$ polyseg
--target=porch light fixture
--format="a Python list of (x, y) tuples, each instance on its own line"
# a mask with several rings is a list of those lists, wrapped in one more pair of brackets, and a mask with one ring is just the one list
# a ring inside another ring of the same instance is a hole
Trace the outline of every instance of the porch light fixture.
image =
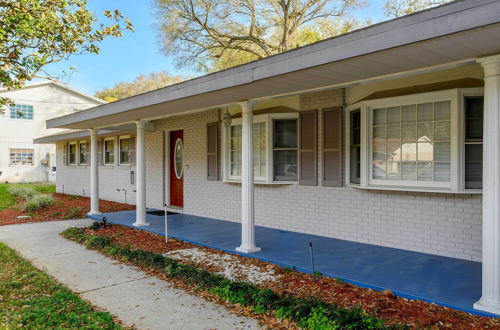
[(224, 113), (222, 117), (222, 121), (224, 125), (225, 128), (230, 128), (232, 120), (232, 117), (228, 110), (228, 108), (226, 108)]

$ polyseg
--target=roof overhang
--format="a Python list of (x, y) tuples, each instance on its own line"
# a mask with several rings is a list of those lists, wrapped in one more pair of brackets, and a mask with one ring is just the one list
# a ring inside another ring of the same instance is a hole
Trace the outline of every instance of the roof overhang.
[(411, 15), (375, 25), (274, 56), (125, 99), (46, 121), (48, 128), (78, 128), (105, 127), (140, 119), (160, 118), (203, 109), (211, 109), (249, 99), (257, 100), (318, 90), (324, 88), (344, 87), (373, 79), (386, 79), (399, 74), (411, 74), (475, 63), (477, 57), (500, 53), (500, 0), (462, 0)]
[[(87, 130), (75, 130), (67, 130), (54, 134), (36, 138), (33, 141), (34, 144), (52, 144), (57, 142), (66, 141), (86, 139), (90, 139), (90, 132)], [(112, 136), (130, 134), (136, 134), (136, 124), (126, 124), (124, 125), (117, 126), (112, 129), (102, 129), (98, 130), (98, 136), (103, 137), (108, 136)], [(144, 127), (145, 130), (149, 132), (154, 132), (154, 123), (148, 122)]]

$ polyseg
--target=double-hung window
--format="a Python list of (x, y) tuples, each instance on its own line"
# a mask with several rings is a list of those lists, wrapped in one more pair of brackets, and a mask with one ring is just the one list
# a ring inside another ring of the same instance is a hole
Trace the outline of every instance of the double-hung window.
[(106, 138), (104, 141), (103, 152), (104, 150), (104, 164), (107, 165), (114, 165), (115, 161), (115, 139), (113, 138)]
[(483, 97), (466, 97), (464, 101), (465, 131), (464, 159), (465, 159), (464, 169), (465, 189), (482, 189), (482, 172), (483, 164), (482, 160), (483, 150)]
[[(446, 191), (457, 192), (481, 188), (482, 172), (482, 89), (457, 89), (445, 91), (366, 101), (349, 107), (347, 140), (348, 162), (348, 183), (364, 188), (377, 188), (401, 190)], [(468, 97), (469, 93), (475, 96)]]
[(87, 146), (87, 141), (80, 141), (79, 144), (79, 164), (82, 165), (86, 165), (87, 163), (87, 151), (88, 153)]
[(361, 162), (361, 109), (356, 109), (350, 112), (350, 161), (351, 165), (350, 170), (350, 182), (356, 184), (360, 184), (361, 172), (360, 174)]
[[(254, 181), (260, 183), (272, 183), (297, 182), (298, 154), (298, 143), (297, 139), (298, 135), (298, 115), (295, 113), (281, 113), (279, 114), (267, 114), (254, 116), (253, 129), (253, 159)], [(227, 129), (225, 138), (224, 177), (225, 181), (236, 182), (241, 181), (242, 153), (242, 130), (241, 119), (235, 119), (232, 123), (231, 127)]]
[(130, 163), (131, 140), (130, 136), (123, 136), (119, 138), (119, 164), (122, 165), (129, 165)]
[(71, 165), (76, 165), (77, 163), (77, 143), (75, 142), (70, 142), (68, 145), (68, 164)]
[(297, 128), (297, 119), (275, 119), (273, 122), (273, 177), (274, 181), (296, 181), (298, 176), (298, 169), (297, 158), (298, 153)]

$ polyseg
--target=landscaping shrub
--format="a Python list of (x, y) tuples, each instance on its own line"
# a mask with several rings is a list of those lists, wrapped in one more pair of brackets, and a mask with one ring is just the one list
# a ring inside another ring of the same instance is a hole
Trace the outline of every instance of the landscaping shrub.
[(49, 191), (53, 191), (52, 185), (32, 185), (16, 184), (8, 187), (7, 192), (12, 195), (18, 198), (22, 199), (26, 201), (24, 208), (26, 212), (34, 212), (42, 208), (52, 205), (53, 201), (53, 196), (44, 192)]
[(232, 303), (250, 307), (257, 313), (272, 312), (276, 317), (292, 319), (303, 328), (310, 329), (387, 329), (383, 321), (359, 308), (348, 309), (321, 301), (316, 298), (301, 298), (279, 294), (269, 289), (262, 289), (252, 284), (227, 279), (222, 276), (199, 268), (194, 264), (185, 265), (160, 254), (148, 251), (119, 246), (106, 237), (87, 234), (83, 229), (71, 228), (60, 234), (64, 237), (84, 243), (89, 247), (97, 248), (110, 255), (118, 256), (125, 260), (141, 265), (151, 267), (157, 270), (166, 272), (170, 277), (183, 280), (187, 284), (196, 285), (198, 289), (203, 289)]
[(82, 208), (80, 207), (76, 207), (69, 209), (65, 214), (64, 218), (67, 219), (73, 219), (78, 218), (81, 216)]
[(33, 197), (37, 192), (34, 188), (33, 186), (21, 185), (12, 185), (8, 187), (7, 192), (15, 197), (27, 200)]
[(27, 200), (26, 204), (25, 205), (25, 210), (28, 212), (34, 212), (42, 208), (52, 205), (53, 201), (53, 196), (51, 195), (37, 193)]

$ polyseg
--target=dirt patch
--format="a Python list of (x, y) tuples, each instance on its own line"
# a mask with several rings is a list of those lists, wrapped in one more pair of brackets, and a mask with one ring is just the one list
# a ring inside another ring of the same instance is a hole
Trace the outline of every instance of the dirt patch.
[[(141, 249), (168, 255), (184, 263), (196, 263), (200, 267), (212, 272), (224, 273), (228, 266), (223, 263), (231, 263), (232, 269), (236, 269), (234, 277), (244, 281), (248, 280), (246, 270), (250, 267), (267, 276), (267, 280), (257, 284), (262, 288), (269, 288), (277, 292), (302, 297), (315, 296), (325, 301), (347, 308), (359, 306), (385, 320), (387, 325), (407, 324), (414, 328), (453, 329), (500, 329), (500, 319), (482, 317), (421, 301), (396, 297), (391, 291), (380, 292), (355, 286), (338, 280), (321, 276), (314, 281), (310, 275), (283, 268), (276, 265), (258, 260), (203, 247), (173, 239), (169, 239), (167, 244), (163, 236), (137, 229), (117, 225), (113, 225), (108, 228), (99, 229), (98, 231), (88, 230), (94, 234), (106, 236), (112, 238), (115, 243), (137, 249)], [(221, 262), (205, 262), (207, 257)], [(196, 255), (188, 253), (185, 251), (196, 251)]]
[[(90, 198), (56, 193), (54, 195), (54, 202), (51, 206), (44, 208), (32, 213), (27, 212), (23, 210), (24, 202), (19, 199), (14, 207), (0, 211), (0, 226), (6, 225), (35, 222), (62, 220), (84, 218), (90, 209)], [(115, 212), (125, 210), (131, 210), (135, 209), (135, 206), (126, 204), (102, 200), (100, 200), (100, 210), (103, 212)], [(17, 218), (20, 216), (29, 216), (29, 218), (21, 219)]]

